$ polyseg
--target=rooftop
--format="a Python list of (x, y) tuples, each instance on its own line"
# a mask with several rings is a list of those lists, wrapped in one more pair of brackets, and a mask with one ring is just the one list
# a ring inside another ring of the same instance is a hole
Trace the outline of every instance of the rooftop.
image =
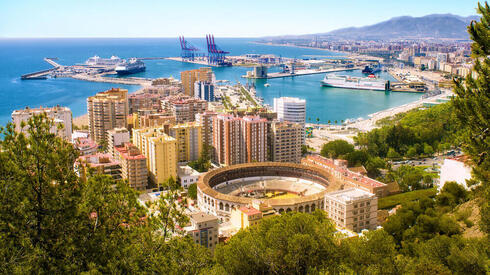
[(41, 106), (38, 108), (33, 108), (25, 107), (24, 109), (16, 110), (13, 111), (12, 115), (28, 114), (35, 113), (40, 113), (44, 112), (48, 113), (53, 112), (62, 112), (60, 111), (67, 112), (71, 112), (71, 110), (67, 107), (65, 107), (57, 105), (58, 106), (50, 107), (45, 107)]
[(354, 188), (350, 188), (352, 189), (341, 190), (333, 192), (327, 193), (327, 197), (332, 197), (343, 202), (348, 203), (358, 200), (363, 199), (369, 198), (375, 196), (375, 195), (369, 192), (360, 189)]
[(243, 206), (238, 209), (246, 215), (249, 216), (257, 214), (259, 214), (262, 212), (257, 209), (251, 206)]
[(343, 174), (343, 176), (364, 185), (367, 185), (373, 187), (381, 187), (385, 186), (385, 184), (379, 181), (370, 178), (359, 173), (354, 172), (344, 167), (336, 165), (334, 160), (322, 157), (323, 156), (315, 155), (311, 155), (306, 158), (309, 160), (320, 163), (333, 169)]
[(214, 221), (218, 219), (216, 216), (210, 215), (203, 212), (197, 212), (199, 213), (194, 213), (190, 215), (190, 218), (193, 222), (198, 223), (205, 222), (209, 222)]

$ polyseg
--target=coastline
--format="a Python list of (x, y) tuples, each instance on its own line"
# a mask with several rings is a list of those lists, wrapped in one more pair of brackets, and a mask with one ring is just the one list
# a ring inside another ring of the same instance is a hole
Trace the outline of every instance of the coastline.
[(335, 50), (320, 48), (304, 46), (293, 45), (289, 44), (285, 44), (267, 43), (254, 41), (252, 42), (248, 42), (250, 43), (262, 45), (275, 46), (289, 47), (296, 48), (308, 49), (319, 50), (328, 51), (330, 52), (343, 54), (343, 56), (339, 54), (339, 57), (347, 58), (351, 58), (362, 57), (368, 59), (376, 59), (383, 60), (383, 58), (379, 57), (372, 56), (359, 54), (343, 51)]

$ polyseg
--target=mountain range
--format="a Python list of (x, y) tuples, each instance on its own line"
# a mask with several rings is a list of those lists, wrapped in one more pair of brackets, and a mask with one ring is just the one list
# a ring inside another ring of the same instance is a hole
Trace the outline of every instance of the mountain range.
[(479, 20), (478, 15), (465, 17), (449, 14), (433, 14), (428, 16), (417, 17), (405, 16), (397, 17), (372, 25), (361, 27), (354, 27), (344, 28), (324, 33), (302, 35), (275, 37), (268, 37), (269, 40), (294, 38), (301, 39), (310, 39), (315, 37), (336, 39), (359, 40), (379, 40), (418, 39), (432, 38), (441, 39), (470, 39), (467, 31), (467, 27), (472, 20)]

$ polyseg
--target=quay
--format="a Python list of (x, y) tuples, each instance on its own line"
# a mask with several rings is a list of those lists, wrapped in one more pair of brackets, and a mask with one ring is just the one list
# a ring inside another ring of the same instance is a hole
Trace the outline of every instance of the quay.
[(47, 78), (52, 72), (62, 68), (64, 67), (53, 60), (57, 60), (57, 58), (44, 58), (44, 60), (48, 63), (53, 66), (53, 68), (39, 71), (22, 75), (21, 74), (21, 79), (24, 80), (34, 80), (47, 79)]
[(226, 65), (221, 65), (217, 64), (209, 63), (206, 58), (196, 58), (193, 60), (184, 59), (180, 57), (169, 57), (164, 59), (170, 60), (182, 62), (197, 64), (206, 66), (219, 67), (230, 67)]
[(80, 80), (96, 82), (114, 83), (117, 84), (131, 85), (150, 86), (152, 83), (152, 79), (144, 78), (131, 77), (123, 78), (110, 77), (106, 77), (99, 75), (98, 75), (97, 75), (75, 74), (77, 75), (72, 75), (71, 78)]
[(350, 71), (362, 69), (359, 67), (353, 67), (351, 68), (343, 68), (325, 69), (321, 70), (315, 69), (311, 69), (297, 70), (292, 74), (288, 72), (282, 72), (268, 73), (266, 77), (258, 77), (246, 75), (243, 75), (242, 78), (255, 79), (268, 79), (279, 78), (290, 77), (307, 75), (318, 74), (329, 73), (333, 72)]

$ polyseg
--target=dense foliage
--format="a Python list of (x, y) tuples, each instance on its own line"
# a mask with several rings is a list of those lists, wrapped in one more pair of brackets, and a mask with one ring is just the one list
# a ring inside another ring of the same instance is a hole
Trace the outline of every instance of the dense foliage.
[(490, 232), (490, 188), (489, 184), (490, 178), (490, 158), (489, 154), (490, 144), (490, 54), (490, 8), (487, 1), (485, 4), (479, 4), (477, 10), (481, 17), (479, 22), (473, 21), (468, 29), (471, 38), (474, 42), (472, 45), (472, 56), (475, 62), (473, 69), (477, 74), (477, 78), (473, 78), (470, 73), (464, 80), (455, 80), (455, 92), (457, 96), (453, 101), (458, 119), (465, 125), (462, 146), (466, 154), (470, 156), (474, 166), (473, 173), (474, 173), (475, 183), (481, 183), (478, 189), (484, 199), (481, 207), (482, 217), (482, 224), (486, 232)]
[(397, 115), (393, 118), (382, 121), (381, 127), (366, 133), (359, 133), (355, 140), (356, 144), (362, 149), (366, 150), (369, 155), (385, 158), (396, 159), (403, 157), (413, 158), (419, 156), (430, 156), (437, 152), (442, 152), (457, 144), (461, 126), (454, 113), (454, 107), (449, 103), (445, 103), (426, 109), (420, 109)]
[[(137, 193), (129, 187), (126, 182), (114, 182), (109, 176), (95, 175), (82, 182), (72, 169), (77, 153), (73, 146), (49, 131), (54, 123), (43, 115), (33, 117), (28, 123), (27, 135), (15, 133), (13, 125), (9, 124), (2, 132), (4, 138), (0, 143), (0, 187), (2, 191), (0, 195), (0, 273), (5, 274), (48, 273), (52, 274), (89, 272), (96, 273), (135, 273), (144, 272), (169, 274), (182, 273), (194, 274), (197, 270), (210, 264), (211, 257), (208, 250), (195, 244), (189, 238), (173, 238), (160, 232), (176, 233), (176, 222), (182, 221), (181, 215), (174, 205), (165, 204), (162, 198), (153, 207), (166, 215), (150, 214), (137, 201)], [(167, 193), (175, 196), (175, 192), (171, 190)]]

